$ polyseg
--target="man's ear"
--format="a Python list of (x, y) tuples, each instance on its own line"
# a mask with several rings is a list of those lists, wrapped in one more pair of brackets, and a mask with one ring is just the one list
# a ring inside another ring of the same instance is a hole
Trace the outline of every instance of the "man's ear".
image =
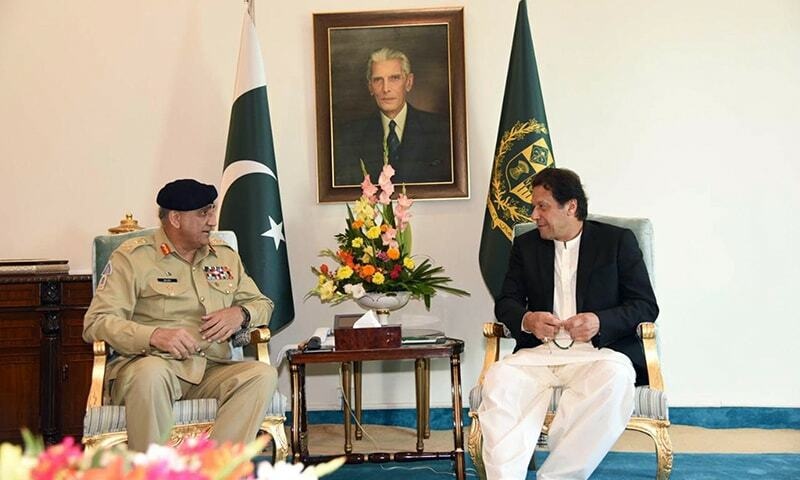
[(567, 204), (567, 208), (568, 214), (572, 216), (576, 216), (577, 212), (578, 205), (577, 203), (577, 199), (570, 199)]
[(173, 228), (179, 229), (180, 227), (180, 212), (172, 210), (168, 212), (168, 218), (167, 216), (168, 221)]
[(412, 90), (413, 86), (414, 79), (414, 75), (413, 73), (409, 73), (407, 77), (406, 82), (405, 88), (406, 92), (410, 92)]

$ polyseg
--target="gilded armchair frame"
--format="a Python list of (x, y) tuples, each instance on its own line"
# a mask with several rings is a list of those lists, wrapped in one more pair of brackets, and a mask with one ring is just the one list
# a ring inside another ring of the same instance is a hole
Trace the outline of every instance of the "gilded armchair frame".
[[(625, 429), (641, 432), (651, 437), (655, 445), (657, 464), (656, 480), (668, 480), (672, 471), (673, 457), (672, 445), (668, 430), (670, 423), (665, 411), (662, 419), (643, 416), (632, 416)], [(649, 381), (648, 389), (661, 393), (665, 392), (659, 357), (655, 322), (643, 322), (638, 325), (637, 333), (642, 341)], [(652, 226), (648, 219), (631, 219), (594, 215), (588, 218), (628, 228), (630, 222), (636, 222), (640, 231), (633, 229), (643, 253), (643, 257), (653, 284), (654, 280), (652, 268), (653, 261), (652, 242)], [(500, 338), (507, 338), (505, 326), (497, 322), (489, 322), (483, 324), (483, 334), (487, 341), (483, 365), (477, 384), (482, 387), (486, 373), (493, 363), (498, 362), (500, 355)], [(482, 435), (480, 422), (477, 412), (473, 410), (477, 406), (473, 405), (469, 413), (471, 421), (467, 442), (467, 449), (482, 480), (486, 478), (482, 454)], [(553, 412), (547, 412), (540, 438), (546, 436), (554, 416)], [(534, 228), (531, 223), (515, 225), (514, 234), (519, 235)]]
[[(109, 352), (106, 343), (102, 341), (95, 341), (93, 345), (93, 361), (91, 385), (86, 405), (87, 419), (92, 409), (104, 406), (103, 400), (107, 398), (105, 376), (106, 366)], [(93, 246), (93, 285), (96, 286), (101, 272), (105, 266), (111, 251), (127, 239), (147, 234), (156, 229), (146, 229), (114, 235), (105, 235), (96, 237)], [(270, 435), (273, 441), (273, 461), (279, 461), (288, 458), (289, 448), (284, 426), (285, 414), (269, 413), (262, 423), (260, 430)], [(203, 422), (174, 424), (166, 444), (173, 445), (180, 444), (185, 438), (211, 432), (214, 422), (206, 421)], [(109, 447), (127, 442), (127, 431), (123, 430), (83, 436), (82, 442), (87, 450)], [(268, 327), (256, 327), (251, 333), (249, 345), (255, 346), (257, 360), (270, 365), (268, 343), (272, 337)], [(238, 242), (233, 231), (214, 231), (212, 236), (223, 240), (234, 249), (238, 250)], [(98, 248), (100, 244), (104, 245), (105, 254), (100, 253)]]
[[(103, 404), (107, 351), (106, 342), (96, 340), (93, 344), (93, 355), (92, 380), (86, 406), (87, 413), (93, 408), (100, 408)], [(267, 415), (264, 420), (260, 429), (270, 435), (273, 440), (273, 457), (275, 461), (281, 461), (287, 458), (289, 451), (289, 447), (284, 427), (285, 416), (279, 415)], [(206, 433), (210, 433), (213, 428), (213, 422), (201, 422), (197, 423), (179, 424), (172, 426), (167, 445), (178, 445), (186, 438)], [(87, 451), (93, 451), (97, 449), (104, 449), (127, 442), (127, 431), (123, 431), (103, 433), (84, 437), (82, 441)], [(271, 331), (266, 327), (256, 327), (251, 334), (250, 344), (255, 346), (258, 361), (270, 364), (269, 358), (268, 343), (271, 337)]]
[[(625, 429), (641, 432), (651, 437), (655, 445), (657, 461), (656, 480), (668, 480), (672, 471), (673, 455), (671, 440), (668, 432), (669, 420), (659, 420), (645, 417), (633, 416)], [(637, 332), (643, 343), (649, 379), (649, 387), (654, 390), (664, 392), (664, 385), (657, 347), (655, 322), (644, 322), (638, 325)], [(483, 324), (483, 334), (487, 341), (483, 366), (477, 382), (482, 385), (488, 368), (500, 358), (500, 339), (505, 337), (503, 324), (495, 322), (488, 322)], [(477, 412), (469, 411), (471, 422), (467, 443), (467, 448), (481, 479), (485, 479), (486, 475), (482, 458), (482, 433)], [(555, 414), (549, 412), (546, 416), (542, 432), (546, 434)]]

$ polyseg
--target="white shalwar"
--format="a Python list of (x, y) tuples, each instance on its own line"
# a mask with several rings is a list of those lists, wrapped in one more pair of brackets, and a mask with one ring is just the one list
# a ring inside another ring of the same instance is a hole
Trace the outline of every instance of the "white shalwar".
[[(607, 348), (597, 349), (589, 342), (576, 342), (566, 351), (550, 343), (523, 349), (494, 364), (488, 371), (484, 380), (479, 415), (483, 437), (483, 458), (488, 480), (521, 480), (526, 478), (527, 468), (543, 425), (554, 387), (563, 386), (563, 392), (548, 433), (549, 455), (537, 472), (537, 480), (568, 479), (585, 479), (589, 477), (625, 429), (633, 410), (635, 372), (629, 359), (623, 354)], [(575, 289), (580, 236), (568, 242), (555, 242), (554, 285), (554, 316), (565, 320), (576, 313)], [(565, 348), (571, 341), (569, 334), (562, 329), (555, 338)]]

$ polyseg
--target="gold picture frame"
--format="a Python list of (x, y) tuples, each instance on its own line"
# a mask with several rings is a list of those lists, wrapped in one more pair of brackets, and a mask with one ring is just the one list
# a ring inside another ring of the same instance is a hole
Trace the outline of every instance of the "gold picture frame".
[(397, 173), (392, 182), (404, 185), (409, 195), (416, 199), (465, 198), (469, 196), (466, 126), (463, 8), (434, 8), (426, 9), (336, 13), (318, 13), (313, 15), (317, 122), (317, 164), (318, 198), (319, 203), (350, 201), (360, 197), (361, 165), (362, 160), (375, 183), (386, 151), (387, 126), (381, 126), (381, 111), (386, 111), (368, 82), (367, 61), (373, 53), (383, 48), (403, 53), (410, 62), (412, 83), (406, 83), (403, 89), (407, 107), (400, 145), (402, 154), (391, 161)]

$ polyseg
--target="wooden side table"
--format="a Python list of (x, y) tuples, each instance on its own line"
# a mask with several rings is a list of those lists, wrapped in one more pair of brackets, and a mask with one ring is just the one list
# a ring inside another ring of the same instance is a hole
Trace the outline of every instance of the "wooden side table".
[[(449, 339), (441, 344), (404, 345), (396, 348), (366, 350), (305, 352), (298, 350), (289, 351), (287, 355), (291, 371), (292, 413), (293, 422), (291, 440), (294, 462), (313, 463), (324, 458), (309, 456), (307, 439), (308, 433), (305, 387), (305, 365), (312, 363), (337, 363), (342, 365), (343, 383), (343, 395), (349, 405), (351, 388), (350, 380), (354, 365), (366, 361), (414, 360), (417, 391), (417, 447), (415, 452), (400, 452), (363, 454), (353, 452), (351, 418), (346, 409), (344, 418), (345, 438), (344, 448), (348, 463), (381, 463), (391, 461), (401, 462), (427, 460), (450, 459), (454, 461), (455, 476), (459, 480), (465, 480), (465, 464), (463, 440), (460, 357), (464, 347), (463, 340)], [(429, 418), (427, 391), (430, 385), (425, 371), (429, 372), (429, 361), (434, 358), (450, 358), (454, 430), (453, 450), (444, 452), (424, 452), (425, 425)]]

